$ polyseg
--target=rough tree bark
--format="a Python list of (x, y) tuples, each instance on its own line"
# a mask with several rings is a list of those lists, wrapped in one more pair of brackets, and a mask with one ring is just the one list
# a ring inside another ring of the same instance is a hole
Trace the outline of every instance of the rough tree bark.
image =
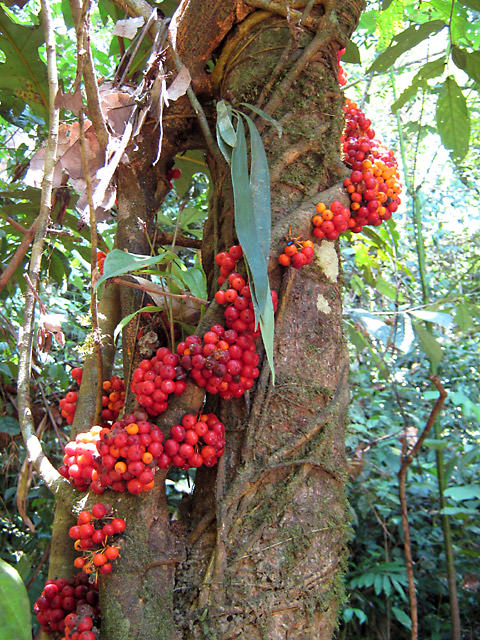
[[(206, 406), (222, 418), (227, 428), (227, 451), (216, 468), (198, 471), (193, 496), (182, 505), (180, 521), (171, 521), (166, 503), (163, 474), (157, 473), (154, 490), (143, 497), (108, 495), (108, 500), (127, 521), (122, 554), (112, 574), (101, 579), (102, 636), (105, 640), (282, 639), (331, 639), (342, 599), (342, 570), (345, 558), (345, 501), (344, 420), (347, 402), (347, 355), (341, 329), (341, 271), (337, 245), (325, 241), (316, 247), (315, 262), (301, 270), (281, 270), (276, 260), (290, 224), (296, 235), (308, 236), (311, 215), (320, 193), (330, 189), (323, 199), (341, 198), (340, 137), (343, 125), (342, 96), (338, 86), (336, 52), (347, 43), (361, 12), (362, 0), (332, 0), (328, 2), (249, 0), (183, 0), (172, 21), (169, 35), (192, 76), (192, 85), (213, 127), (214, 100), (225, 99), (235, 106), (244, 101), (261, 107), (282, 123), (282, 139), (262, 121), (257, 122), (267, 151), (271, 175), (272, 225), (271, 286), (280, 293), (275, 330), (276, 382), (273, 386), (267, 364), (248, 397), (226, 402), (211, 397)], [(146, 128), (118, 173), (118, 248), (149, 254), (145, 230), (153, 236), (154, 215), (167, 191), (165, 173), (177, 152), (203, 144), (192, 107), (185, 96), (169, 107), (160, 162), (154, 166), (157, 130)], [(228, 167), (215, 156), (207, 154), (214, 187), (201, 256), (214, 294), (214, 252), (230, 246), (235, 239), (232, 192)], [(193, 385), (157, 421), (166, 431), (187, 411), (199, 410), (204, 395)], [(127, 373), (135, 361), (134, 334), (124, 334), (124, 365)], [(121, 316), (140, 304), (136, 291), (121, 290)], [(219, 310), (212, 303), (201, 325), (208, 328)], [(126, 2), (132, 12), (145, 10), (144, 3)], [(210, 59), (216, 64), (213, 74), (207, 74), (204, 67)], [(171, 54), (167, 51), (167, 69), (175, 69)]]

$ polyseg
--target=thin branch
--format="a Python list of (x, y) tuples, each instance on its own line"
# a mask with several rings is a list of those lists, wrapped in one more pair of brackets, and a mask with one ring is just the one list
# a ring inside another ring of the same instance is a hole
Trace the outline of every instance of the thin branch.
[(94, 420), (94, 424), (97, 424), (100, 418), (103, 406), (102, 403), (103, 390), (102, 386), (103, 376), (103, 369), (101, 343), (101, 335), (98, 324), (97, 305), (97, 297), (95, 287), (95, 279), (97, 275), (97, 232), (95, 210), (93, 203), (93, 196), (92, 183), (88, 165), (87, 147), (85, 137), (83, 113), (79, 112), (79, 139), (82, 167), (86, 184), (86, 188), (89, 212), (89, 219), (91, 235), (91, 306), (92, 330), (97, 366), (97, 383), (96, 408)]
[[(35, 296), (29, 287), (25, 295), (24, 323), (20, 330), (19, 343), (18, 406), (19, 421), (22, 435), (29, 458), (47, 486), (55, 493), (67, 491), (67, 484), (44, 454), (41, 443), (35, 433), (31, 407), (30, 388), (35, 302)], [(59, 119), (59, 112), (54, 105), (58, 87), (53, 21), (48, 0), (41, 0), (41, 9), (45, 33), (49, 90), (49, 132), (47, 142), (39, 214), (37, 220), (37, 229), (33, 244), (29, 270), (29, 277), (35, 291), (37, 290), (45, 236), (51, 210), (53, 174), (56, 159)]]
[(6, 219), (6, 221), (23, 234), (27, 233), (29, 229), (28, 229), (9, 216)]
[(16, 250), (10, 261), (3, 271), (0, 276), (0, 290), (4, 288), (16, 270), (21, 264), (30, 245), (35, 235), (37, 225), (37, 221), (35, 221), (30, 228), (24, 231), (24, 236), (20, 244)]
[[(196, 249), (202, 249), (202, 241), (198, 239), (193, 238), (189, 238), (180, 234), (175, 237), (175, 245), (177, 246)], [(171, 245), (173, 242), (174, 234), (158, 232), (156, 235), (156, 245)]]
[[(419, 451), (424, 441), (434, 425), (437, 416), (444, 404), (447, 394), (445, 389), (437, 376), (432, 375), (431, 379), (439, 392), (439, 396), (432, 409), (424, 429), (422, 433), (409, 453), (402, 456), (401, 467), (398, 474), (399, 478), (399, 493), (401, 505), (402, 517), (402, 525), (404, 536), (404, 547), (409, 590), (410, 611), (410, 615), (412, 623), (411, 636), (412, 640), (418, 640), (418, 616), (417, 599), (414, 581), (413, 564), (408, 517), (408, 511), (406, 493), (406, 474), (409, 466)], [(403, 446), (405, 447), (406, 439)]]
[(245, 4), (249, 6), (265, 10), (292, 20), (297, 23), (303, 22), (302, 24), (312, 29), (316, 29), (316, 21), (306, 15), (303, 19), (303, 13), (291, 7), (291, 5), (287, 7), (286, 4), (282, 4), (273, 0), (245, 0)]
[[(225, 161), (214, 139), (211, 131), (204, 111), (191, 86), (189, 86), (186, 92), (192, 107), (197, 117), (198, 122), (206, 143), (207, 148), (210, 154), (221, 167), (225, 162)], [(171, 40), (171, 34), (169, 34), (168, 39), (171, 49), (175, 65), (178, 72), (182, 68), (183, 64)]]
[(149, 292), (175, 299), (180, 299), (193, 301), (203, 305), (209, 305), (208, 301), (194, 296), (188, 293), (182, 294), (174, 294), (168, 291), (164, 291), (161, 287), (152, 283), (149, 286), (128, 281), (118, 277), (114, 277), (109, 280), (115, 283), (140, 290), (148, 293)]
[(70, 5), (75, 24), (77, 40), (77, 62), (79, 71), (83, 76), (85, 89), (87, 100), (88, 114), (94, 128), (97, 140), (102, 151), (105, 151), (109, 140), (109, 134), (100, 104), (100, 98), (97, 79), (90, 44), (90, 38), (89, 31), (87, 27), (87, 15), (89, 10), (90, 2), (86, 1), (83, 7), (80, 0), (70, 0)]

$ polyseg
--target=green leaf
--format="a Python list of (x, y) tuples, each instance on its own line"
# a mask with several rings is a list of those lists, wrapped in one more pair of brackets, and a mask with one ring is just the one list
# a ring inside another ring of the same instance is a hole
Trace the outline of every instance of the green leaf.
[(0, 416), (0, 432), (7, 433), (11, 435), (16, 435), (20, 433), (20, 428), (18, 420), (11, 416), (4, 415), (6, 416)]
[(283, 131), (281, 124), (274, 118), (261, 109), (255, 106), (248, 103), (240, 103), (240, 105), (245, 106), (264, 119), (276, 128), (279, 137), (281, 138)]
[(445, 496), (450, 498), (456, 501), (468, 500), (476, 498), (480, 498), (480, 484), (469, 484), (471, 485), (466, 485), (447, 488), (444, 493)]
[(114, 331), (114, 342), (115, 342), (119, 334), (122, 330), (134, 317), (140, 313), (145, 312), (160, 312), (165, 310), (160, 307), (151, 305), (147, 305), (126, 316), (119, 322)]
[[(248, 173), (248, 164), (245, 132), (242, 118), (239, 117), (236, 133), (237, 143), (232, 152), (231, 174), (234, 195), (235, 217), (235, 229), (246, 259), (251, 276), (250, 284), (256, 320), (259, 321), (268, 361), (272, 371), (272, 376), (274, 380), (273, 357), (273, 306), (268, 278), (267, 261), (264, 251), (267, 244), (262, 234), (267, 230), (266, 215), (270, 216), (270, 210), (259, 213), (258, 220), (255, 214), (254, 205), (258, 206), (262, 202), (260, 194), (253, 194)], [(256, 156), (256, 168), (261, 162), (258, 156), (259, 152), (254, 146), (252, 150), (252, 167), (254, 153)], [(253, 185), (258, 179), (252, 176)], [(268, 192), (270, 192), (270, 186), (268, 181)], [(260, 180), (266, 180), (264, 175)], [(252, 145), (256, 144), (252, 138)]]
[[(450, 446), (450, 443), (446, 440), (430, 438), (426, 438), (423, 444), (427, 447), (434, 450), (443, 450)], [(436, 397), (438, 397), (438, 394), (436, 394)]]
[(114, 249), (108, 253), (104, 263), (104, 272), (96, 284), (96, 288), (103, 282), (109, 278), (138, 270), (156, 264), (172, 260), (176, 257), (173, 253), (166, 251), (160, 255), (149, 257), (125, 252), (118, 249)]
[(253, 287), (252, 297), (261, 315), (265, 311), (268, 295), (270, 290), (267, 272), (267, 265), (264, 252), (259, 249), (262, 241), (255, 216), (253, 205), (253, 201), (248, 172), (248, 164), (245, 132), (242, 120), (240, 117), (237, 128), (237, 144), (233, 151), (231, 169), (235, 208), (235, 226), (238, 238), (246, 257), (251, 274)]
[(478, 516), (478, 508), (460, 507), (445, 507), (440, 510), (440, 515), (456, 516), (465, 518), (469, 516)]
[(9, 92), (29, 105), (31, 109), (45, 121), (48, 117), (48, 83), (46, 66), (39, 56), (38, 49), (44, 42), (43, 28), (39, 25), (33, 26), (20, 25), (12, 21), (4, 10), (0, 6), (0, 49), (5, 53), (5, 62), (0, 64), (0, 88)]
[(346, 47), (345, 53), (341, 56), (341, 61), (347, 63), (360, 64), (361, 62), (360, 52), (356, 44), (351, 40), (350, 40)]
[(224, 141), (231, 147), (235, 147), (237, 143), (237, 139), (231, 118), (231, 115), (224, 100), (218, 101), (216, 106), (217, 112), (217, 123), (216, 121), (217, 128), (220, 138)]
[(461, 159), (465, 156), (469, 149), (470, 123), (469, 114), (465, 98), (457, 84), (453, 76), (449, 76), (443, 84), (437, 101), (436, 116), (437, 128), (444, 146), (451, 151), (456, 158)]
[(408, 102), (418, 91), (422, 87), (427, 89), (428, 86), (425, 80), (436, 77), (442, 74), (445, 68), (446, 60), (444, 56), (443, 57), (425, 64), (414, 77), (410, 86), (405, 89), (391, 107), (392, 112), (394, 113)]
[(394, 615), (398, 622), (399, 622), (404, 626), (409, 629), (411, 629), (411, 620), (409, 616), (402, 610), (396, 607), (392, 607), (392, 611)]
[(375, 288), (383, 295), (393, 300), (397, 300), (397, 289), (392, 285), (381, 277), (377, 277), (375, 281)]
[(472, 317), (469, 312), (468, 308), (463, 302), (456, 306), (455, 321), (461, 331), (467, 331), (473, 328), (473, 321)]
[(476, 82), (480, 84), (480, 51), (469, 52), (453, 44), (452, 49), (452, 57), (455, 65), (464, 71)]
[(31, 621), (30, 604), (26, 588), (17, 570), (0, 558), (0, 640), (31, 640)]
[(442, 326), (446, 328), (450, 328), (453, 323), (453, 319), (451, 315), (446, 313), (440, 312), (431, 311), (424, 309), (420, 309), (416, 310), (409, 310), (408, 313), (413, 316), (427, 322), (434, 323)]
[(259, 245), (265, 257), (266, 264), (268, 261), (270, 252), (271, 226), (270, 176), (266, 154), (262, 140), (254, 123), (248, 116), (244, 115), (249, 128), (251, 152), (250, 183), (250, 188), (252, 196), (253, 215), (255, 220), (257, 235), (259, 239)]
[(195, 266), (187, 269), (179, 268), (177, 264), (175, 264), (176, 268), (175, 273), (185, 286), (194, 296), (206, 300), (208, 296), (206, 277), (197, 255), (195, 261)]
[(461, 4), (462, 4), (471, 9), (475, 11), (480, 12), (480, 0), (460, 0)]
[(422, 348), (430, 361), (434, 364), (439, 364), (442, 358), (442, 347), (429, 331), (419, 322), (414, 322), (415, 330)]
[(209, 172), (205, 157), (205, 153), (201, 150), (190, 150), (182, 155), (177, 155), (175, 158), (175, 167), (180, 169), (182, 174), (179, 178), (174, 180), (174, 188), (179, 198), (183, 198), (187, 193), (191, 186), (192, 182), (192, 177), (197, 173), (203, 173), (209, 176)]
[(410, 26), (406, 30), (395, 36), (387, 49), (378, 56), (366, 73), (377, 72), (384, 72), (390, 68), (399, 56), (420, 43), (431, 35), (436, 33), (446, 25), (442, 20), (433, 20), (420, 25), (416, 24)]

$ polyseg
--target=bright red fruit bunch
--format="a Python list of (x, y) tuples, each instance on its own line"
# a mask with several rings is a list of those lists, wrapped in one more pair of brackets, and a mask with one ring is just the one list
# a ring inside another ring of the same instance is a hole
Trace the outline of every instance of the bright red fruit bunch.
[[(124, 404), (125, 393), (124, 388), (124, 383), (122, 379), (115, 375), (103, 383), (103, 388), (106, 393), (102, 397), (102, 418), (107, 423), (115, 420), (118, 416)], [(61, 414), (66, 420), (68, 424), (72, 424), (75, 414), (78, 395), (76, 391), (69, 391), (64, 398), (61, 399), (59, 403)], [(71, 374), (72, 376), (80, 387), (82, 377), (82, 368), (73, 368)]]
[(181, 423), (171, 427), (169, 437), (164, 444), (164, 451), (171, 459), (173, 465), (185, 470), (194, 467), (206, 466), (211, 467), (216, 464), (220, 456), (224, 453), (225, 443), (225, 425), (212, 413), (197, 416), (193, 414), (187, 414), (183, 416)]
[(173, 354), (167, 347), (160, 347), (153, 358), (143, 360), (132, 374), (131, 390), (135, 395), (138, 403), (152, 416), (156, 416), (166, 411), (168, 404), (168, 399), (171, 394), (180, 395), (186, 390), (185, 371), (178, 366), (179, 358), (177, 354)]
[(325, 238), (330, 241), (336, 240), (341, 233), (354, 226), (354, 222), (351, 217), (351, 213), (349, 208), (345, 207), (338, 201), (333, 201), (328, 209), (325, 204), (321, 202), (316, 205), (316, 210), (317, 214), (312, 218), (313, 230), (313, 234), (316, 238), (321, 239)]
[(155, 472), (157, 468), (167, 468), (171, 461), (163, 453), (163, 445), (164, 435), (158, 427), (144, 419), (145, 415), (137, 414), (129, 414), (109, 428), (102, 428), (96, 446), (99, 456), (96, 461), (96, 471), (92, 479), (91, 489), (96, 493), (101, 493), (108, 488), (121, 492), (127, 491), (133, 494), (139, 494), (153, 488)]
[(213, 325), (209, 331), (204, 334), (203, 339), (195, 335), (187, 337), (185, 341), (178, 344), (177, 351), (181, 358), (180, 363), (189, 373), (198, 386), (205, 387), (206, 391), (213, 394), (218, 394), (224, 399), (239, 398), (254, 384), (254, 380), (259, 374), (257, 367), (259, 359), (252, 333), (248, 332), (240, 335), (233, 329), (226, 330), (220, 325)]
[(286, 244), (278, 259), (279, 263), (283, 266), (292, 266), (295, 268), (299, 269), (306, 265), (310, 264), (313, 260), (314, 254), (314, 243), (310, 240), (301, 241), (301, 237), (293, 237), (291, 234), (291, 229), (289, 229), (289, 233), (285, 236)]
[(217, 280), (220, 287), (224, 283), (228, 276), (235, 270), (237, 262), (243, 257), (243, 251), (240, 245), (234, 245), (227, 251), (223, 251), (218, 253), (215, 258), (216, 262), (220, 267), (220, 275)]
[(66, 616), (65, 621), (65, 626), (64, 635), (60, 640), (98, 640), (99, 636), (99, 625), (95, 620), (90, 609), (86, 607), (82, 607), (77, 613), (71, 613)]
[(106, 423), (116, 420), (124, 405), (125, 397), (125, 391), (124, 382), (119, 376), (113, 376), (108, 380), (103, 382), (103, 390), (107, 393), (102, 396), (102, 406), (104, 407), (101, 414), (103, 419)]
[(365, 225), (380, 226), (384, 220), (388, 220), (397, 209), (401, 201), (399, 197), (401, 190), (398, 168), (393, 151), (385, 148), (379, 141), (375, 140), (375, 133), (371, 126), (371, 122), (356, 105), (347, 98), (344, 106), (345, 116), (345, 130), (342, 139), (345, 162), (352, 170), (350, 177), (344, 180), (344, 185), (350, 197), (352, 217), (355, 224), (350, 225), (351, 231), (360, 232)]
[(77, 434), (74, 441), (68, 442), (65, 446), (63, 459), (63, 463), (59, 468), (59, 473), (72, 483), (79, 491), (87, 491), (96, 473), (97, 443), (100, 439), (100, 434), (102, 430), (101, 426), (96, 425), (91, 427), (89, 431)]
[(47, 580), (41, 594), (34, 604), (33, 609), (42, 630), (48, 633), (65, 632), (67, 616), (83, 607), (89, 607), (93, 618), (97, 618), (99, 614), (98, 603), (98, 586), (96, 582), (91, 583), (86, 573), (80, 572), (72, 579), (65, 579)]
[(74, 548), (83, 554), (74, 560), (75, 567), (81, 569), (87, 574), (109, 574), (113, 569), (112, 563), (119, 555), (119, 547), (111, 544), (108, 539), (121, 533), (126, 529), (125, 519), (112, 516), (113, 511), (110, 505), (99, 503), (93, 505), (91, 512), (84, 510), (79, 513), (76, 524), (69, 529), (69, 536), (75, 541)]

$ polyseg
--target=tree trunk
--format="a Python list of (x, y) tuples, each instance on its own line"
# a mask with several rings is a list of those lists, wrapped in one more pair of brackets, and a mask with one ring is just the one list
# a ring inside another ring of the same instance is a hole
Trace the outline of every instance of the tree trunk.
[[(256, 386), (243, 398), (226, 402), (211, 396), (206, 409), (215, 412), (226, 425), (227, 450), (215, 468), (198, 470), (193, 495), (182, 505), (180, 521), (171, 521), (166, 503), (163, 473), (157, 473), (154, 490), (141, 497), (110, 494), (106, 498), (127, 521), (122, 553), (113, 573), (101, 579), (102, 632), (103, 640), (284, 639), (331, 639), (342, 598), (342, 570), (345, 558), (346, 503), (345, 499), (344, 420), (348, 400), (347, 379), (348, 359), (342, 334), (341, 271), (337, 244), (324, 241), (315, 248), (315, 261), (301, 270), (279, 267), (277, 260), (288, 230), (307, 239), (316, 202), (342, 197), (338, 187), (323, 193), (342, 179), (339, 142), (343, 125), (342, 96), (338, 85), (336, 52), (346, 43), (359, 18), (362, 2), (297, 3), (229, 0), (184, 0), (170, 24), (180, 57), (192, 74), (192, 85), (212, 121), (212, 100), (224, 99), (242, 111), (242, 102), (259, 106), (282, 123), (283, 137), (259, 118), (256, 124), (261, 132), (271, 171), (272, 243), (269, 270), (271, 287), (279, 293), (274, 349), (276, 381), (274, 386), (265, 358)], [(138, 223), (139, 214), (151, 231), (156, 209), (166, 192), (164, 175), (175, 153), (186, 148), (198, 148), (198, 133), (189, 103), (182, 97), (168, 112), (182, 117), (169, 119), (160, 163), (152, 168), (156, 150), (156, 132), (145, 134), (129, 154), (130, 164), (118, 173), (119, 213), (118, 247), (149, 254), (144, 227)], [(228, 167), (217, 156), (207, 155), (214, 186), (201, 256), (214, 297), (214, 253), (229, 247), (235, 239), (233, 199)], [(185, 412), (199, 410), (204, 394), (192, 383), (157, 421), (166, 432)], [(126, 333), (123, 341), (125, 375), (135, 361), (134, 336)], [(122, 317), (141, 304), (133, 292), (121, 292)], [(202, 322), (203, 332), (213, 324), (217, 305), (212, 304)], [(204, 65), (213, 59), (215, 71), (207, 76)], [(313, 3), (299, 27), (298, 14)], [(287, 4), (293, 4), (295, 11), (286, 11)]]

